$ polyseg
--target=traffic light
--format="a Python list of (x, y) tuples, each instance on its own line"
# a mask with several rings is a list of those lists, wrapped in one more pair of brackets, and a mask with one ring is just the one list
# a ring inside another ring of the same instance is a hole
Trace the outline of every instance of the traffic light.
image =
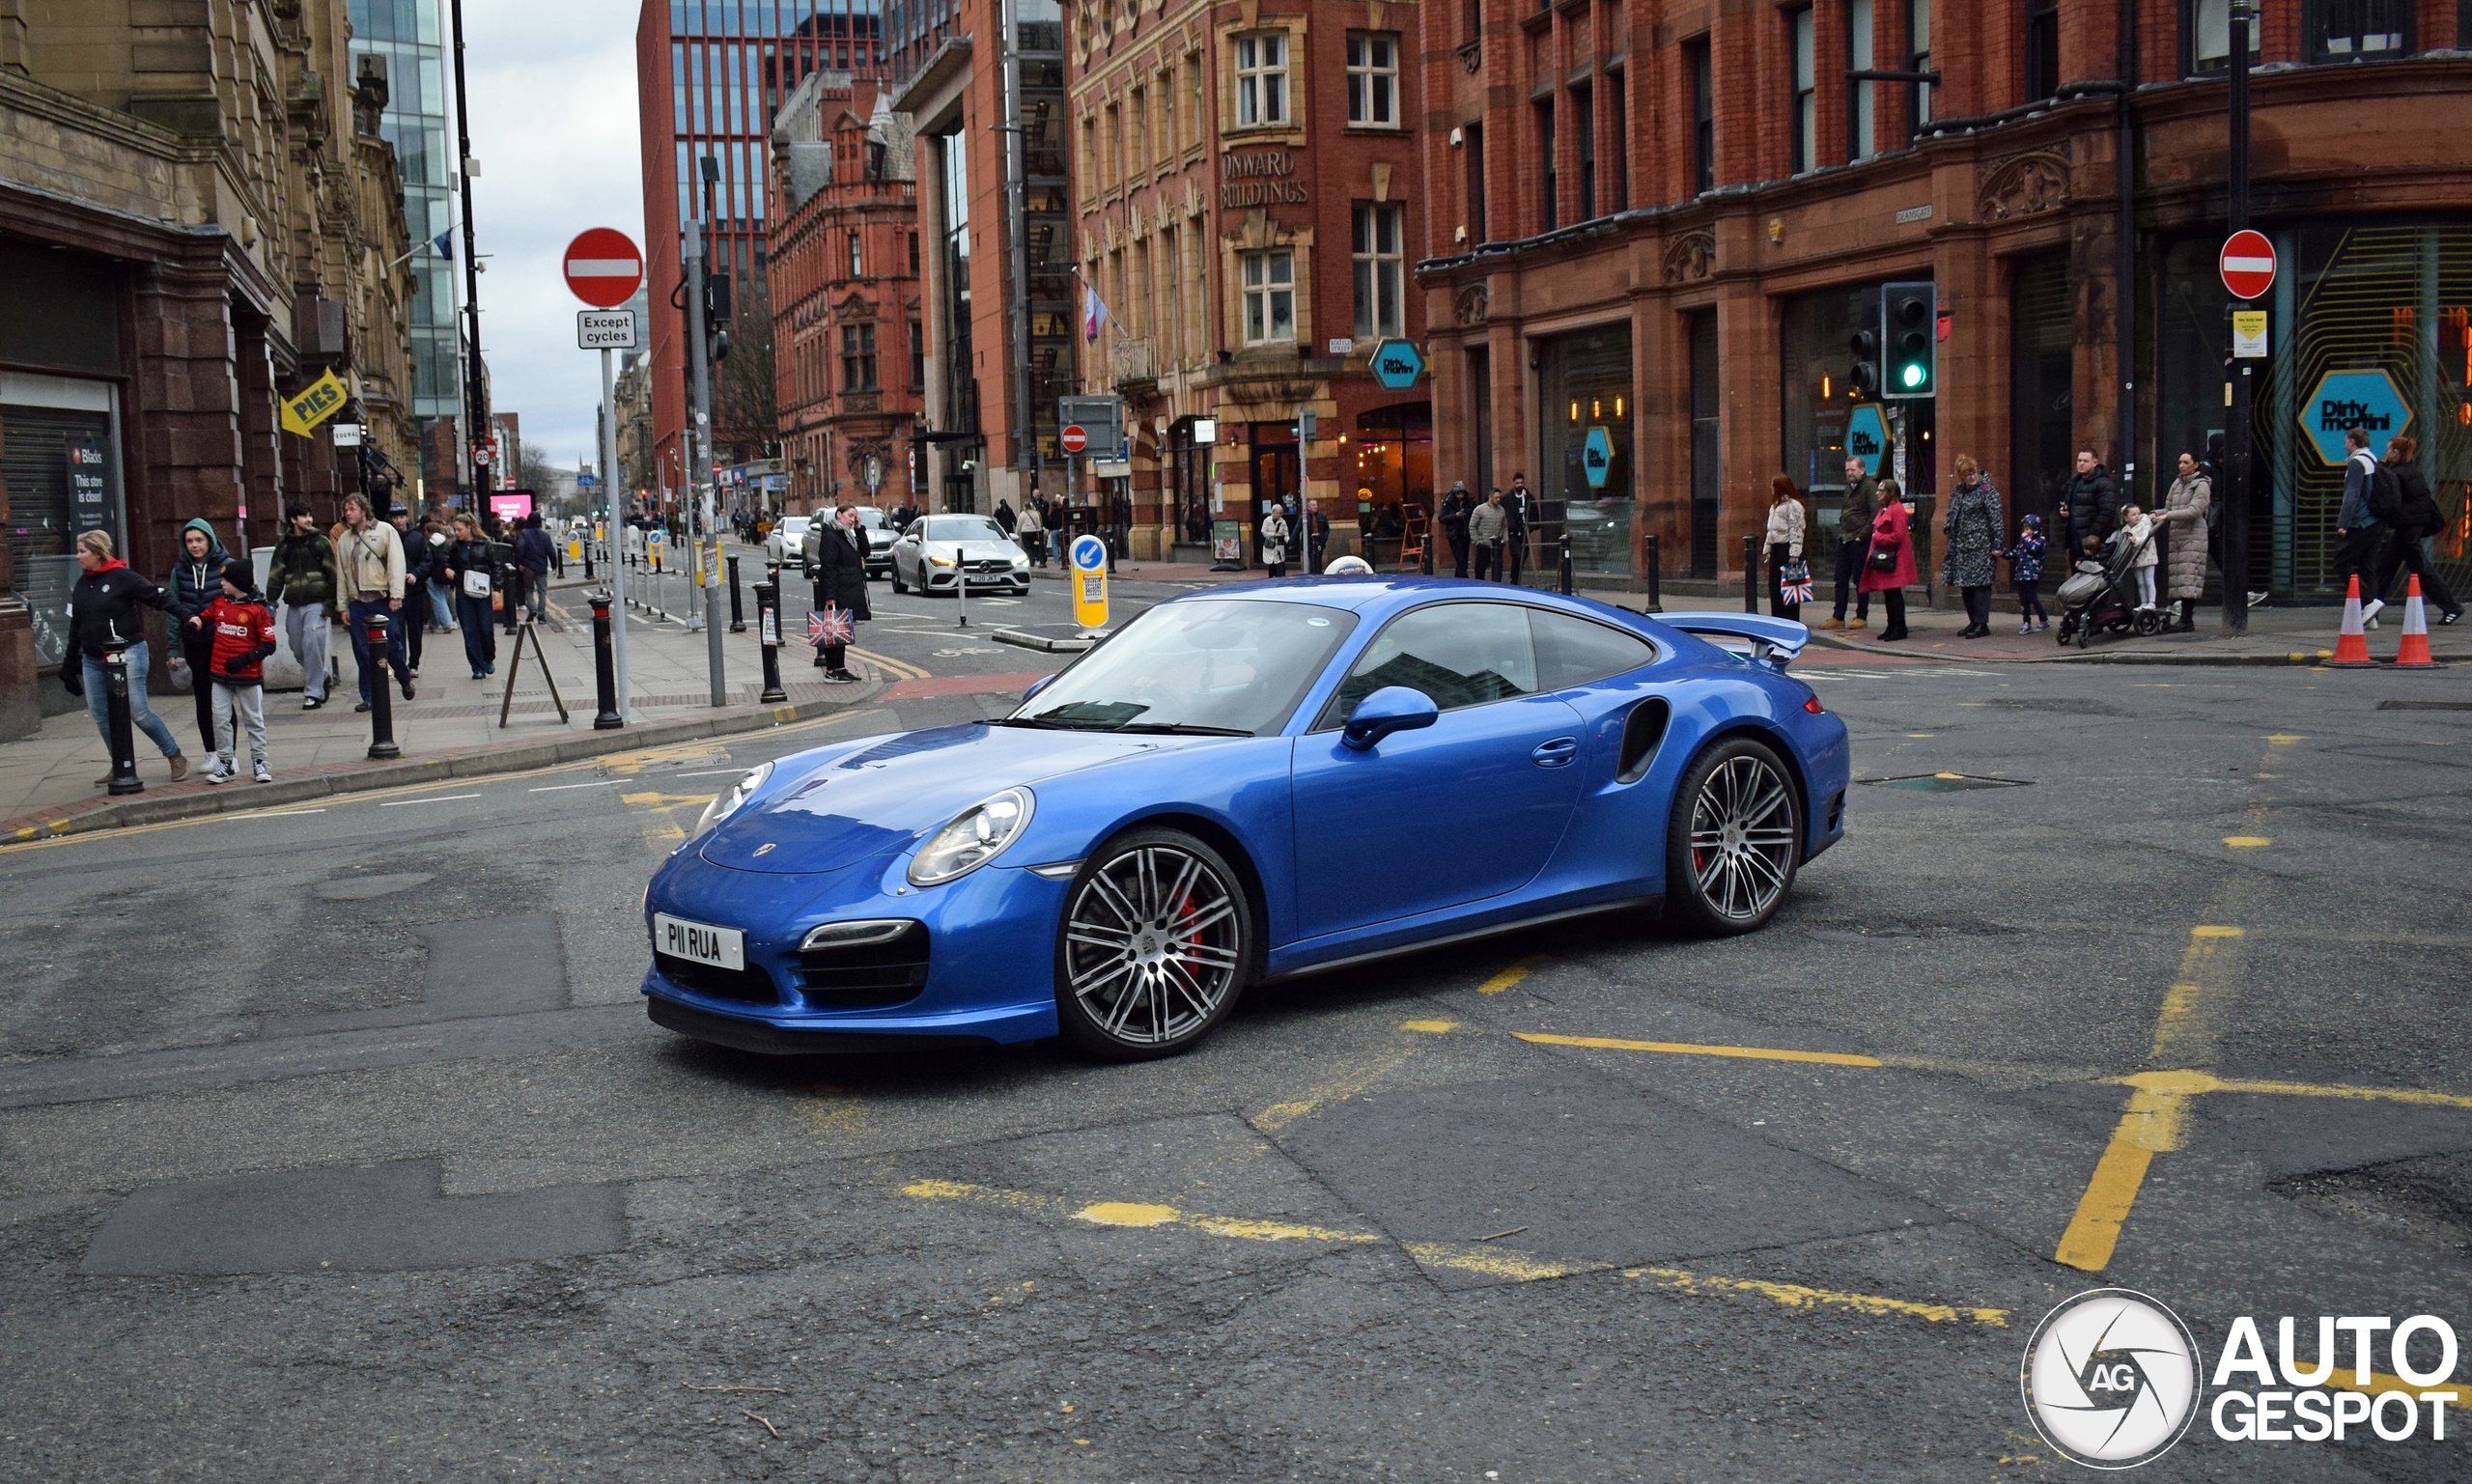
[(1884, 284), (1881, 298), (1882, 328), (1880, 340), (1886, 354), (1886, 381), (1882, 395), (1891, 399), (1927, 398), (1936, 395), (1936, 343), (1937, 320), (1935, 287), (1932, 281)]
[(1880, 390), (1879, 336), (1870, 329), (1859, 329), (1849, 338), (1854, 363), (1847, 377), (1848, 396), (1850, 401), (1860, 401), (1876, 396)]
[(732, 321), (731, 276), (727, 271), (715, 271), (705, 275), (705, 294), (708, 364), (718, 365), (729, 353), (731, 339), (726, 327)]

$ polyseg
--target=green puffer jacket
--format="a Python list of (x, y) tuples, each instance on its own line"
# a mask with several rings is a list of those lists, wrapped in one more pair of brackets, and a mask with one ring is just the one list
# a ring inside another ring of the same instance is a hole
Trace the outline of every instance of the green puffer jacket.
[(269, 606), (284, 602), (297, 606), (320, 602), (331, 609), (341, 581), (334, 548), (325, 535), (313, 531), (307, 534), (289, 533), (279, 542), (270, 559), (266, 595)]

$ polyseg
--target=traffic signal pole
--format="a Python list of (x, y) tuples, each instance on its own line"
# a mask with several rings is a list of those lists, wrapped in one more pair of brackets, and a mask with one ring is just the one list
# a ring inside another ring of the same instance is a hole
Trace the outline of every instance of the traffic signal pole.
[(467, 426), (463, 464), (472, 495), (466, 510), (477, 518), (486, 508), (487, 468), (472, 458), (479, 441), (489, 435), (488, 399), (481, 354), (475, 246), (470, 178), (472, 165), (465, 78), (463, 0), (452, 0), (450, 9), (453, 45), (458, 143), (457, 177), (460, 186), (465, 285), (464, 307), (466, 315), (464, 385)]
[[(2221, 499), (2220, 554), (2222, 588), (2222, 631), (2231, 636), (2247, 632), (2250, 506), (2251, 426), (2253, 400), (2252, 359), (2234, 358), (2230, 378), (2231, 405), (2227, 419), (2225, 474), (2229, 488)], [(2249, 0), (2231, 0), (2229, 11), (2230, 73), (2229, 86), (2228, 221), (2230, 234), (2249, 227), (2249, 39), (2253, 14)]]
[[(710, 327), (706, 314), (708, 280), (706, 229), (712, 194), (709, 177), (699, 196), (700, 210), (688, 224), (685, 254), (689, 351), (693, 394), (692, 462), (688, 472), (687, 497), (689, 539), (697, 547), (689, 570), (700, 570), (706, 559), (701, 547), (698, 521), (704, 492), (712, 481), (712, 405)], [(707, 580), (704, 594), (711, 706), (725, 706), (727, 698), (721, 633), (717, 622), (718, 586)]]

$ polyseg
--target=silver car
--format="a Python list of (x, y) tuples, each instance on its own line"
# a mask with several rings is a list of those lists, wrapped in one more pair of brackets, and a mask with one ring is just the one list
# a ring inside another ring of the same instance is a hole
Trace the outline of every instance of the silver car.
[(774, 564), (790, 565), (799, 558), (795, 555), (803, 549), (804, 538), (813, 518), (806, 516), (784, 516), (775, 521), (766, 538), (767, 555)]
[(977, 515), (944, 514), (918, 517), (891, 546), (891, 582), (895, 594), (914, 590), (927, 594), (957, 591), (963, 575), (971, 589), (992, 589), (1025, 596), (1029, 590), (1028, 557), (991, 518)]

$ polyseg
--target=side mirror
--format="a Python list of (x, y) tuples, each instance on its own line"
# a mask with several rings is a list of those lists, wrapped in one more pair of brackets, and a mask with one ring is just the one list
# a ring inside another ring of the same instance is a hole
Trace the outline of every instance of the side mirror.
[(1025, 703), (1034, 697), (1056, 678), (1055, 674), (1052, 673), (1036, 679), (1024, 692), (1023, 698)]
[(1343, 744), (1354, 750), (1369, 751), (1384, 738), (1397, 732), (1431, 727), (1438, 718), (1438, 707), (1430, 697), (1410, 687), (1393, 686), (1377, 690), (1361, 702), (1343, 727)]

